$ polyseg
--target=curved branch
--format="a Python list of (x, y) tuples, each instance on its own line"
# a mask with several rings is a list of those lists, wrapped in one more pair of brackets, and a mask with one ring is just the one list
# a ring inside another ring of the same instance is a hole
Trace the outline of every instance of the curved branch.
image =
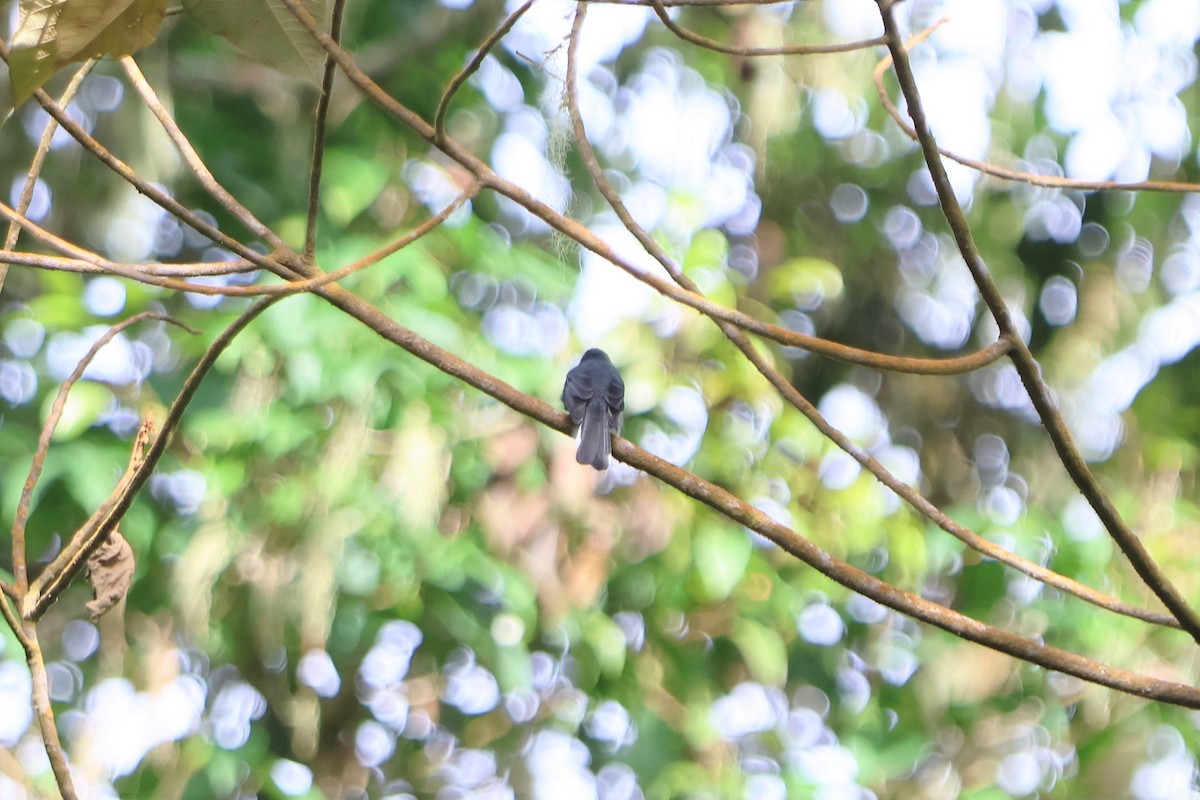
[[(987, 175), (1005, 180), (1049, 188), (1070, 189), (1082, 191), (1151, 191), (1171, 193), (1184, 193), (1200, 191), (1200, 183), (1154, 180), (1134, 182), (1102, 181), (1087, 181), (1058, 176), (1045, 175), (1002, 167), (985, 161), (965, 157), (938, 145), (937, 151), (940, 155), (962, 165)], [(915, 142), (920, 142), (917, 131), (905, 120), (901, 111), (889, 96), (883, 81), (883, 76), (894, 64), (893, 56), (889, 54), (873, 70), (873, 82), (881, 104), (898, 127)], [(910, 38), (904, 45), (905, 50), (910, 50), (927, 39), (938, 28), (949, 20), (943, 17), (936, 23)]]
[[(74, 259), (54, 259), (28, 254), (16, 254), (12, 263), (27, 263), (33, 266), (43, 266), (71, 271), (111, 274), (146, 284), (179, 291), (209, 296), (237, 297), (286, 296), (309, 291), (314, 288), (339, 281), (372, 265), (403, 248), (437, 228), (478, 193), (480, 187), (476, 183), (440, 212), (395, 241), (367, 256), (332, 272), (320, 274), (308, 279), (292, 280), (285, 284), (246, 286), (218, 286), (191, 282), (151, 274), (139, 268), (111, 261), (82, 249), (49, 234), (47, 236), (65, 245), (64, 249), (79, 255)], [(7, 216), (13, 212), (0, 202), (0, 216)], [(38, 227), (29, 222), (29, 226), (44, 234)]]
[(12, 552), (14, 581), (17, 594), (23, 596), (28, 587), (25, 538), (27, 524), (31, 511), (33, 491), (42, 472), (52, 437), (61, 419), (70, 390), (82, 376), (99, 351), (122, 331), (140, 322), (153, 319), (177, 325), (194, 333), (187, 327), (165, 314), (146, 311), (134, 315), (112, 326), (92, 345), (60, 387), (40, 434), (28, 475), (21, 491), (12, 530)]
[(176, 145), (187, 164), (205, 191), (257, 238), (276, 250), (286, 252), (290, 250), (284, 241), (226, 190), (215, 178), (187, 139), (170, 113), (165, 108), (131, 56), (120, 57), (120, 62), (129, 80), (147, 107), (159, 121), (167, 135)]
[(1075, 444), (1064, 420), (1056, 408), (1049, 388), (1043, 380), (1038, 363), (1021, 337), (1002, 296), (985, 265), (947, 175), (927, 120), (911, 66), (893, 14), (890, 0), (877, 0), (901, 91), (905, 98), (940, 205), (966, 264), (1001, 333), (1011, 339), (1013, 348), (1009, 355), (1060, 459), (1071, 477), (1141, 578), (1196, 641), (1200, 643), (1200, 616), (1184, 599), (1121, 516), (1089, 468)]
[(82, 569), (88, 557), (120, 522), (137, 493), (149, 478), (180, 422), (184, 412), (207, 373), (231, 341), (255, 318), (280, 298), (268, 297), (258, 301), (243, 313), (213, 341), (192, 370), (172, 404), (158, 434), (140, 462), (121, 481), (111, 497), (87, 522), (30, 586), (22, 601), (21, 614), (26, 621), (36, 621), (67, 587), (76, 574)]
[[(453, 97), (469, 77), (476, 72), (486, 57), (500, 40), (504, 37), (533, 4), (536, 0), (528, 0), (517, 8), (503, 21), (499, 27), (488, 36), (466, 65), (452, 78), (439, 101), (435, 114), (434, 123), (435, 136), (440, 143), (445, 140), (444, 123), (446, 114)], [(328, 63), (333, 64), (332, 57), (327, 55)], [(335, 42), (337, 37), (332, 37)]]
[(831, 54), (858, 51), (886, 43), (882, 36), (867, 40), (845, 43), (821, 45), (786, 45), (775, 47), (739, 47), (722, 43), (699, 35), (679, 25), (671, 20), (662, 0), (649, 0), (649, 3), (663, 24), (667, 28), (679, 38), (707, 49), (725, 54), (749, 57), (770, 56)]

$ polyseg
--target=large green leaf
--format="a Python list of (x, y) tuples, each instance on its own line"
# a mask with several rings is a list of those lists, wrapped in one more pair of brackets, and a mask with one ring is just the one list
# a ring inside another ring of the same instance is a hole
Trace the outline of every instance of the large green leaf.
[[(203, 28), (226, 39), (239, 52), (251, 59), (275, 68), (291, 76), (318, 83), (320, 79), (324, 60), (324, 50), (280, 0), (182, 0), (183, 9)], [(325, 20), (327, 4), (324, 0), (302, 0), (303, 5), (319, 21)]]
[(165, 12), (165, 0), (72, 0), (65, 4), (57, 25), (57, 47), (60, 61), (67, 62), (105, 55), (117, 56), (130, 54), (153, 42), (158, 35)]
[(19, 22), (10, 44), (10, 80), (14, 106), (23, 103), (60, 68), (67, 64), (105, 55), (127, 55), (153, 42), (158, 35), (165, 12), (165, 0), (24, 0), (19, 7)]

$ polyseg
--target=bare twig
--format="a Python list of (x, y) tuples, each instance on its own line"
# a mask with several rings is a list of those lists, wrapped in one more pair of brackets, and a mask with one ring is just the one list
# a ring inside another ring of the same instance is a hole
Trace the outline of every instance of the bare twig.
[(741, 47), (725, 44), (702, 36), (684, 28), (671, 20), (662, 0), (649, 0), (649, 4), (656, 13), (663, 25), (679, 38), (707, 49), (726, 54), (747, 57), (792, 55), (809, 55), (842, 53), (867, 49), (884, 43), (883, 37), (853, 42), (821, 45), (784, 45), (776, 47)]
[[(176, 145), (187, 164), (203, 188), (252, 234), (279, 252), (290, 252), (285, 242), (231, 194), (216, 180), (178, 125), (169, 111), (165, 108), (131, 56), (122, 56), (120, 62), (127, 77), (147, 107), (159, 121), (167, 135)], [(245, 253), (237, 253), (245, 258)]]
[[(86, 260), (82, 259), (52, 256), (22, 251), (0, 250), (0, 261), (13, 265), (27, 266), (39, 269), (91, 275), (103, 275), (114, 274), (151, 285), (165, 285), (158, 278), (220, 276), (256, 271), (260, 268), (241, 260), (166, 264), (156, 263), (121, 264), (100, 258)], [(199, 291), (205, 287), (201, 284), (188, 284), (186, 291)]]
[(77, 800), (78, 796), (60, 739), (54, 716), (49, 690), (49, 680), (44, 659), (37, 636), (36, 627), (32, 624), (25, 624), (25, 637), (22, 643), (25, 650), (27, 663), (31, 673), (33, 705), (43, 740), (44, 749), (49, 759), (58, 788), (64, 800)]
[(127, 472), (110, 498), (76, 534), (72, 539), (30, 586), (20, 612), (27, 621), (38, 619), (66, 588), (85, 563), (87, 558), (118, 524), (130, 506), (133, 499), (155, 468), (197, 389), (219, 356), (233, 339), (254, 319), (279, 298), (269, 297), (258, 301), (243, 313), (215, 339), (195, 366), (171, 406), (159, 432), (143, 459), (135, 465), (136, 457), (131, 460), (131, 470)]
[[(48, 120), (26, 175), (22, 191), (16, 203), (17, 212), (23, 216), (30, 206), (37, 182), (50, 148), (57, 125), (53, 120)], [(59, 99), (59, 103), (65, 108), (70, 103), (95, 64), (96, 59), (88, 59), (74, 74)], [(3, 250), (10, 250), (14, 247), (19, 236), (20, 228), (16, 223), (11, 221), (5, 236)], [(3, 290), (9, 263), (0, 258), (0, 291)]]
[[(475, 52), (466, 65), (451, 79), (440, 100), (435, 113), (434, 124), (435, 136), (439, 142), (445, 140), (444, 121), (451, 101), (456, 93), (470, 76), (476, 72), (486, 57), (500, 40), (504, 37), (533, 4), (536, 0), (528, 0), (515, 9), (501, 24), (497, 29), (490, 34)], [(330, 57), (326, 63), (334, 63)]]
[[(478, 193), (480, 187), (476, 183), (436, 215), (390, 244), (363, 258), (330, 273), (323, 273), (307, 279), (297, 279), (285, 284), (246, 286), (221, 286), (197, 283), (160, 276), (137, 266), (118, 263), (93, 254), (44, 232), (45, 238), (62, 243), (63, 249), (80, 256), (74, 259), (58, 259), (30, 254), (15, 254), (12, 262), (73, 271), (112, 274), (142, 283), (180, 291), (209, 296), (242, 297), (294, 295), (340, 280), (372, 265), (403, 248), (435, 229)], [(12, 212), (0, 202), (0, 216), (6, 216)], [(26, 220), (20, 224), (41, 231)], [(226, 269), (227, 273), (245, 271)], [(224, 263), (246, 264), (241, 261)], [(213, 275), (222, 273), (213, 270)]]
[[(325, 60), (322, 82), (315, 114), (313, 145), (311, 160), (304, 257), (306, 261), (312, 262), (315, 254), (317, 221), (320, 199), (321, 178), (325, 148), (325, 135), (336, 65), (332, 58), (327, 54)], [(335, 0), (332, 12), (330, 36), (339, 43), (346, 0)]]
[(1153, 560), (1139, 539), (1124, 521), (1084, 460), (1054, 402), (1049, 388), (1042, 378), (1039, 365), (1014, 324), (1003, 297), (985, 265), (947, 175), (926, 117), (907, 53), (888, 0), (877, 0), (901, 91), (905, 98), (940, 205), (966, 264), (1002, 335), (1010, 337), (1014, 346), (1009, 355), (1066, 470), (1139, 575), (1192, 637), (1200, 643), (1200, 618)]
[[(1102, 181), (1087, 181), (1052, 175), (1047, 175), (1002, 167), (985, 161), (966, 157), (939, 146), (936, 151), (944, 157), (982, 173), (1000, 179), (1048, 188), (1068, 189), (1082, 191), (1150, 191), (1170, 193), (1184, 193), (1200, 191), (1200, 183), (1177, 181), (1149, 180), (1134, 182)], [(873, 83), (882, 105), (894, 122), (912, 139), (919, 142), (918, 133), (903, 115), (888, 93), (884, 84), (884, 76), (893, 64), (893, 57), (889, 54), (878, 64), (873, 72)], [(927, 39), (931, 34), (949, 20), (944, 18), (908, 39), (904, 46), (905, 50), (910, 50)]]
[(186, 327), (165, 314), (147, 311), (136, 314), (109, 328), (91, 347), (60, 387), (41, 432), (28, 475), (23, 487), (17, 507), (12, 533), (12, 552), (14, 581), (17, 594), (22, 596), (28, 588), (28, 578), (25, 540), (26, 528), (31, 509), (33, 491), (41, 474), (52, 436), (61, 418), (70, 390), (82, 376), (100, 349), (124, 330), (140, 322), (153, 319)]

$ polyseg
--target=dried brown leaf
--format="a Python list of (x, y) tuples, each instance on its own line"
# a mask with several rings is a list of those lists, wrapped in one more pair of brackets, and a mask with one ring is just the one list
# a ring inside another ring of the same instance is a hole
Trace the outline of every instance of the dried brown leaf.
[(86, 604), (93, 619), (99, 618), (124, 598), (130, 589), (135, 568), (134, 551), (118, 530), (114, 530), (108, 537), (87, 560), (88, 578), (93, 590), (94, 599)]

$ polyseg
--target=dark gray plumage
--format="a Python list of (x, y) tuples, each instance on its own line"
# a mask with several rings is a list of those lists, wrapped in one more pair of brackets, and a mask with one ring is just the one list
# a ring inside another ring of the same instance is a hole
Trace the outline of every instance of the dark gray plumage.
[(577, 461), (582, 464), (589, 464), (598, 470), (607, 470), (611, 449), (611, 433), (619, 433), (623, 424), (624, 386), (622, 379), (606, 353), (593, 347), (584, 353), (578, 365), (567, 373), (561, 399), (571, 419), (578, 427)]

